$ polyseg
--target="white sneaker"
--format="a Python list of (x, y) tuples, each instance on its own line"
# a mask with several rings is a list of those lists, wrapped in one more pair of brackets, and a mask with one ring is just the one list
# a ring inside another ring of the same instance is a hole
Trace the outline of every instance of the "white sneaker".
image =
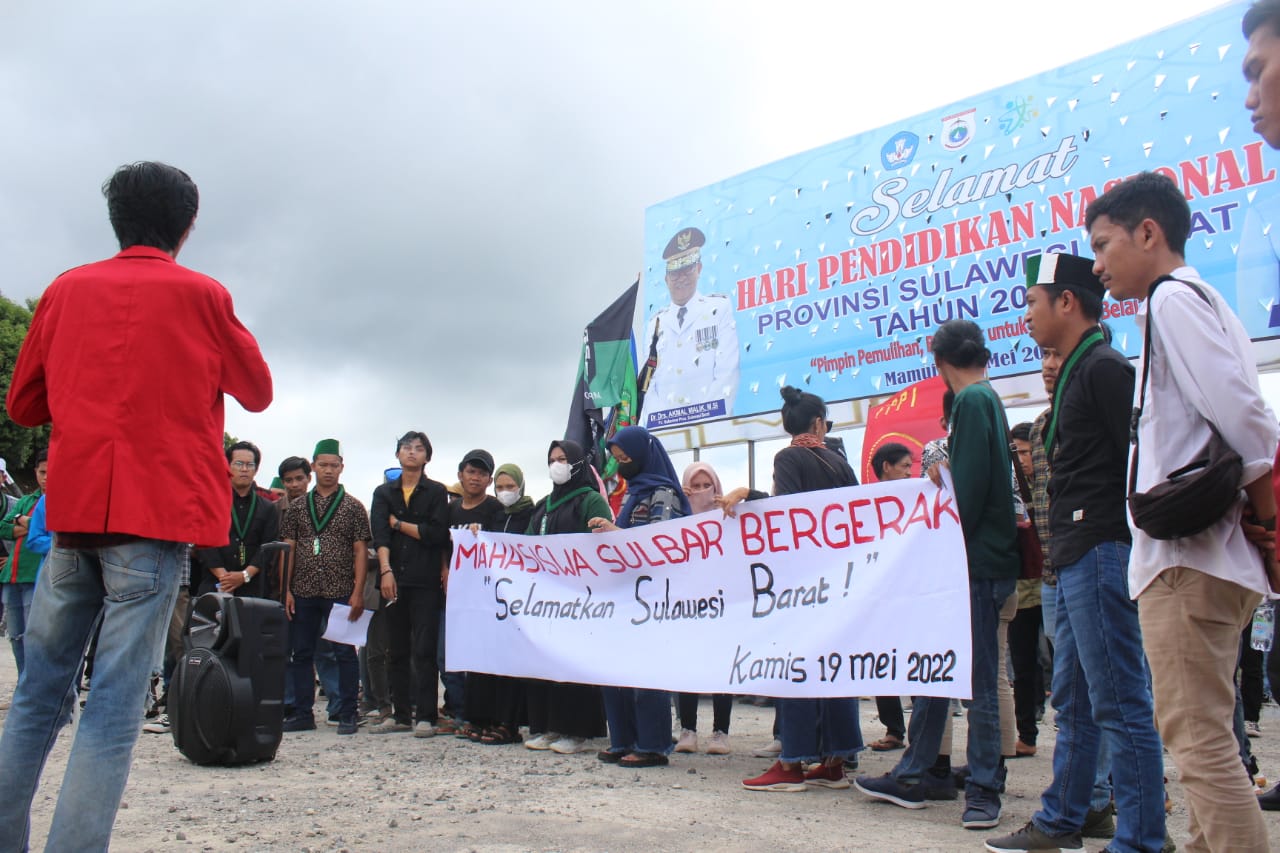
[(1259, 721), (1245, 721), (1245, 728), (1247, 736), (1251, 738), (1258, 738), (1262, 736), (1262, 732)]
[(766, 746), (757, 750), (752, 754), (756, 757), (768, 758), (779, 756), (783, 748), (779, 739), (774, 739)]
[(706, 752), (711, 755), (727, 755), (732, 753), (728, 735), (723, 732), (715, 731), (712, 735), (707, 745)]
[(586, 738), (570, 736), (565, 736), (553, 742), (549, 745), (549, 749), (554, 752), (566, 755), (580, 753), (587, 749), (586, 742)]
[(558, 742), (562, 736), (557, 733), (547, 732), (527, 739), (524, 744), (528, 749), (540, 751), (550, 749), (553, 743)]
[(413, 730), (413, 736), (420, 738), (429, 738), (436, 735), (436, 726), (427, 721), (423, 720), (416, 723)]
[(154, 719), (147, 722), (143, 727), (144, 732), (155, 734), (163, 734), (170, 733), (171, 729), (170, 719), (168, 713), (163, 713)]
[(674, 749), (675, 753), (696, 753), (698, 749), (698, 740), (696, 732), (688, 729), (684, 729)]

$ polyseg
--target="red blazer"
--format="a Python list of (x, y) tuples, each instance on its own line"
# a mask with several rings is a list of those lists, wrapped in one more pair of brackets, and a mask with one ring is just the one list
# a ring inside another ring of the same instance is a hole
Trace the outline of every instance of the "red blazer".
[(152, 247), (134, 246), (106, 260), (73, 269), (59, 276), (42, 295), (17, 361), (7, 397), (7, 408), (14, 422), (30, 427), (52, 422), (48, 478), (47, 527), (56, 532), (114, 533), (212, 546), (225, 543), (229, 527), (228, 474), (223, 448), (224, 420), (223, 393), (232, 394), (248, 411), (263, 411), (272, 400), (272, 378), (255, 339), (236, 318), (230, 294), (216, 280), (178, 265), (170, 255)]

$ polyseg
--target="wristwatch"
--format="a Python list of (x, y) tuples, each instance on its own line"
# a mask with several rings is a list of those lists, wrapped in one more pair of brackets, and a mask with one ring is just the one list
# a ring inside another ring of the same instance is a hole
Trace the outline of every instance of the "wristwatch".
[(250, 574), (248, 572), (245, 568), (242, 572), (245, 584), (248, 584), (251, 578)]
[(393, 525), (393, 530), (398, 531), (400, 530), (402, 522), (397, 519)]

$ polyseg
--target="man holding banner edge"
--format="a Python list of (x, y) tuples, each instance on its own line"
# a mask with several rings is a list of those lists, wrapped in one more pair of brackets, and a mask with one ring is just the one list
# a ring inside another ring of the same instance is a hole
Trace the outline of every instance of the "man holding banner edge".
[[(971, 321), (952, 319), (939, 327), (931, 345), (937, 370), (955, 396), (951, 418), (950, 463), (967, 554), (970, 594), (970, 626), (972, 641), (972, 689), (967, 750), (969, 768), (962, 825), (971, 830), (998, 826), (1002, 812), (1000, 796), (1006, 774), (1001, 756), (997, 692), (999, 612), (1013, 593), (1020, 569), (1012, 488), (1012, 463), (1002, 405), (986, 379), (986, 366), (991, 356), (981, 329)], [(855, 785), (866, 795), (906, 808), (924, 808), (927, 790), (923, 778), (938, 756), (951, 705), (946, 699), (916, 696), (908, 732), (909, 746), (896, 767), (882, 777), (859, 776)]]

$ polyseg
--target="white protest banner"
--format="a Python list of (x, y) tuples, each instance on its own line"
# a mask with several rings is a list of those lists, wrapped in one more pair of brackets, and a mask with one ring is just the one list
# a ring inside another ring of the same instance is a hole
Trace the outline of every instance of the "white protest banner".
[(697, 693), (737, 693), (789, 697), (920, 695), (966, 698), (970, 696), (971, 648), (966, 554), (953, 496), (921, 478), (773, 498), (739, 505), (736, 519), (716, 511), (620, 532), (542, 536), (455, 532), (449, 585), (446, 643), (449, 669), (606, 685), (631, 686)]

